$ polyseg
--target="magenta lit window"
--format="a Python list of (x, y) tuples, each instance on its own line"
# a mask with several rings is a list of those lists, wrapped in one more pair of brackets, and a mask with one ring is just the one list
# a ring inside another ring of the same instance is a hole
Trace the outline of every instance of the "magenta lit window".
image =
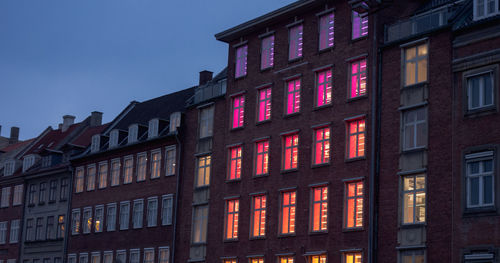
[(270, 120), (271, 110), (271, 89), (270, 87), (268, 88), (260, 89), (258, 92), (258, 122), (260, 122)]
[(356, 61), (350, 64), (350, 90), (349, 94), (350, 98), (355, 98), (361, 96), (366, 95), (367, 90), (366, 89), (367, 80), (366, 67), (366, 59), (361, 59), (363, 60)]
[(334, 15), (335, 14), (331, 13), (330, 14), (324, 15), (319, 18), (319, 50), (322, 50), (333, 46), (334, 44)]
[(332, 92), (332, 73), (331, 68), (327, 70), (321, 71), (317, 73), (317, 77), (316, 84), (317, 85), (316, 90), (317, 97), (316, 98), (316, 106), (319, 107), (331, 104)]
[(300, 111), (300, 79), (293, 79), (295, 80), (288, 81), (286, 85), (286, 113), (287, 115), (297, 113)]
[(366, 36), (368, 33), (368, 18), (367, 14), (360, 14), (354, 11), (352, 13), (352, 39), (355, 39)]
[(244, 76), (247, 74), (247, 45), (243, 45), (245, 46), (238, 47), (236, 50), (236, 61), (235, 76), (236, 78)]
[(289, 60), (292, 60), (297, 58), (302, 57), (303, 41), (303, 28), (302, 24), (297, 26), (291, 27), (289, 31)]
[(236, 128), (243, 127), (244, 119), (244, 100), (245, 100), (244, 96), (238, 96), (233, 98), (232, 117), (232, 129)]
[(269, 162), (269, 142), (270, 141), (266, 140), (264, 141), (260, 141), (256, 143), (256, 149), (255, 170), (255, 174), (256, 176), (260, 176), (268, 174)]
[(284, 137), (283, 160), (283, 170), (297, 169), (298, 165), (298, 145), (299, 141), (298, 134), (292, 134)]
[(314, 164), (317, 165), (328, 163), (329, 163), (330, 159), (330, 130), (329, 126), (324, 128), (317, 129), (313, 132), (315, 132), (314, 147)]
[(261, 61), (261, 69), (271, 68), (274, 64), (274, 35), (272, 35), (262, 39)]
[(348, 122), (348, 139), (347, 146), (348, 144), (347, 154), (349, 159), (361, 157), (365, 156), (365, 119), (361, 119)]
[(228, 180), (236, 180), (241, 178), (241, 173), (242, 153), (242, 148), (241, 146), (237, 146), (229, 149), (229, 169)]

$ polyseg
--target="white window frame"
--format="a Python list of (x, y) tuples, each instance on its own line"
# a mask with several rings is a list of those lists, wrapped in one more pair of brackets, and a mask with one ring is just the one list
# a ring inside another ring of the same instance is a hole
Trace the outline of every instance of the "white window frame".
[[(127, 155), (129, 156), (125, 156), (123, 162), (123, 184), (128, 184), (132, 183), (134, 175), (134, 170), (133, 172), (134, 166), (134, 159), (133, 155)], [(128, 174), (130, 176), (129, 179), (127, 177), (127, 169), (130, 169), (130, 171)], [(132, 165), (128, 166), (127, 167), (127, 162), (130, 161)]]
[[(466, 85), (467, 93), (467, 108), (469, 111), (492, 107), (495, 105), (495, 79), (496, 75), (494, 74), (494, 70), (490, 68), (489, 70), (485, 70), (474, 74), (469, 74), (465, 76)], [(472, 91), (473, 89), (471, 79), (475, 78), (479, 78), (489, 73), (491, 84), (491, 104), (484, 104), (485, 92), (485, 80), (479, 82), (479, 105), (476, 107), (472, 107)]]
[[(104, 251), (103, 254), (103, 263), (113, 263), (113, 252), (112, 250), (110, 251)], [(107, 260), (108, 256), (109, 258), (110, 257), (108, 262)]]
[[(499, 14), (500, 13), (499, 8), (499, 0), (474, 0), (473, 3), (473, 16), (475, 21)], [(488, 12), (488, 2), (491, 1), (494, 3), (494, 11), (489, 13)], [(478, 14), (479, 9), (480, 10), (484, 13), (482, 15)], [(482, 7), (480, 7), (480, 3), (482, 3)]]
[(76, 254), (68, 254), (68, 256), (67, 263), (77, 263), (77, 258)]
[(9, 242), (10, 244), (14, 244), (19, 242), (20, 226), (20, 219), (16, 219), (11, 221), (10, 229)]
[(129, 229), (130, 221), (130, 201), (122, 201), (121, 203), (120, 201), (119, 218), (119, 229), (121, 230), (125, 230)]
[[(417, 107), (419, 108), (414, 108), (403, 111), (402, 115), (403, 123), (402, 143), (403, 147), (403, 151), (405, 151), (424, 148), (427, 147), (428, 142), (427, 121), (427, 107)], [(417, 143), (419, 127), (423, 124), (423, 130), (424, 134), (422, 135), (424, 139), (423, 145), (418, 145)], [(413, 145), (407, 145), (406, 138), (406, 133), (412, 131), (413, 131)], [(407, 121), (408, 115), (413, 111), (415, 115), (415, 119)], [(418, 117), (418, 112), (423, 110), (424, 119), (419, 121)]]
[[(426, 174), (409, 174), (411, 175), (406, 175), (401, 178), (402, 182), (402, 199), (401, 203), (402, 207), (401, 215), (402, 215), (401, 221), (403, 225), (422, 224), (426, 222), (426, 215), (422, 221), (417, 221), (417, 196), (423, 194), (425, 200), (423, 205), (424, 207), (425, 214), (427, 213), (427, 206), (426, 202), (427, 194), (427, 190)], [(405, 202), (406, 195), (412, 196), (413, 202), (413, 213), (412, 211), (413, 216), (410, 222), (405, 222), (406, 209)], [(411, 178), (413, 182), (413, 190), (405, 190), (405, 178)], [(423, 177), (424, 183), (424, 188), (417, 188), (417, 177)]]
[(153, 118), (155, 119), (151, 119), (148, 124), (148, 139), (150, 139), (154, 138), (158, 136), (158, 132), (159, 120), (158, 118)]
[[(143, 263), (154, 263), (155, 259), (155, 248), (144, 248), (143, 259)], [(151, 253), (152, 259), (149, 261), (146, 260), (146, 255), (149, 253)]]
[[(196, 169), (195, 174), (196, 172), (195, 181), (195, 188), (209, 186), (210, 184), (211, 171), (211, 155), (203, 155), (205, 156), (200, 156), (196, 158)], [(205, 159), (204, 161), (204, 165), (202, 166), (199, 165), (201, 159)], [(203, 174), (200, 174), (200, 167), (204, 168), (203, 169)], [(204, 177), (203, 178), (202, 182), (200, 184), (200, 176)], [(208, 161), (210, 162), (208, 165), (207, 162)], [(208, 173), (208, 179), (207, 176), (207, 171)]]
[(172, 146), (165, 147), (165, 176), (169, 176), (177, 174), (176, 173), (176, 146), (174, 145)]
[(214, 136), (213, 135), (214, 111), (214, 107), (213, 105), (206, 107), (200, 109), (199, 114), (199, 138), (201, 139)]
[[(429, 79), (429, 42), (421, 42), (417, 44), (410, 46), (405, 46), (402, 51), (403, 59), (404, 57), (402, 70), (403, 82), (405, 87), (427, 82)], [(407, 68), (409, 63), (415, 63), (415, 82), (411, 83), (407, 83)], [(420, 61), (426, 61), (426, 71), (425, 80), (419, 82), (419, 77), (421, 74), (419, 71), (418, 65)], [(407, 59), (407, 54), (406, 56), (407, 50), (415, 48), (415, 57), (411, 59)], [(419, 55), (419, 51), (422, 46), (425, 46), (426, 50), (426, 55)]]
[[(88, 234), (90, 233), (92, 229), (92, 225), (93, 219), (92, 214), (93, 210), (91, 206), (90, 206), (83, 208), (82, 226), (82, 233), (84, 234)], [(90, 219), (90, 226), (88, 225)], [(88, 217), (86, 216), (88, 215)], [(87, 215), (86, 214), (87, 212)]]
[(9, 160), (4, 163), (4, 176), (8, 176), (13, 175), (13, 174), (15, 170), (16, 163), (15, 160)]
[[(104, 224), (105, 226), (104, 213), (104, 205), (96, 205), (95, 208), (95, 212), (93, 220), (94, 228), (94, 233), (98, 233), (103, 232)], [(97, 224), (99, 221), (99, 229), (97, 229)]]
[(113, 129), (109, 134), (109, 141), (108, 148), (111, 149), (118, 146), (119, 132), (119, 130), (117, 129)]
[[(146, 180), (147, 172), (147, 162), (148, 164), (147, 158), (147, 154), (146, 152), (142, 152), (142, 153), (137, 154), (137, 176), (136, 178), (137, 182), (145, 181)], [(140, 158), (144, 158), (144, 163), (142, 163), (140, 162)], [(143, 172), (143, 174), (140, 179), (139, 175)], [(144, 165), (144, 167), (141, 166)]]
[(79, 256), (79, 262), (77, 263), (89, 263), (88, 260), (88, 253), (80, 253)]
[[(201, 205), (197, 206), (193, 206), (192, 221), (192, 239), (191, 243), (194, 244), (203, 244), (207, 242), (208, 215), (209, 210), (209, 206), (207, 205)], [(197, 229), (198, 229), (199, 236), (196, 235)], [(205, 210), (206, 215), (203, 215), (203, 210)]]
[(84, 167), (79, 167), (76, 169), (75, 176), (75, 193), (79, 193), (83, 192), (86, 184), (84, 173), (85, 171)]
[(143, 227), (144, 207), (144, 199), (137, 199), (133, 201), (132, 217), (132, 221), (133, 229), (138, 229)]
[(0, 244), (6, 244), (7, 242), (7, 237), (8, 221), (2, 221), (4, 222), (0, 222)]
[(128, 132), (127, 143), (130, 144), (136, 142), (138, 139), (138, 124), (131, 124), (128, 128)]
[[(92, 252), (91, 255), (91, 262), (89, 263), (101, 263), (101, 253), (99, 252)], [(95, 260), (96, 259), (98, 260)]]
[(153, 227), (157, 226), (158, 210), (158, 197), (156, 196), (152, 197), (149, 197), (147, 200), (147, 227)]
[[(139, 263), (140, 261), (140, 249), (136, 248), (138, 249), (130, 249), (130, 253), (129, 260), (130, 263)], [(138, 258), (133, 258), (136, 256)]]
[(411, 250), (403, 250), (399, 251), (399, 262), (404, 262), (403, 256), (406, 254), (410, 256), (412, 256), (411, 263), (418, 262), (415, 260), (415, 256), (420, 255), (422, 255), (424, 259), (424, 262), (427, 262), (426, 257), (426, 253), (425, 249), (413, 249)]
[[(116, 229), (117, 211), (117, 204), (115, 203), (109, 203), (108, 205), (107, 203), (106, 216), (106, 231), (110, 232), (111, 231), (115, 231)], [(113, 214), (109, 212), (112, 211), (114, 210)], [(110, 209), (111, 207), (111, 211)]]
[[(156, 149), (151, 151), (151, 161), (150, 165), (151, 175), (150, 179), (160, 178), (161, 176), (161, 170), (162, 158), (161, 149)], [(156, 154), (158, 157), (157, 161), (156, 159), (155, 161), (154, 157)], [(157, 163), (157, 167), (155, 170), (155, 163)]]
[(119, 262), (122, 263), (126, 263), (127, 259), (127, 254), (126, 250), (117, 250), (116, 252), (115, 263), (118, 263), (118, 260), (123, 257), (123, 261)]
[[(108, 161), (103, 161), (98, 163), (98, 170), (97, 174), (98, 174), (97, 178), (98, 180), (97, 185), (98, 183), (98, 189), (103, 189), (107, 187), (108, 186), (109, 168)], [(101, 179), (102, 175), (105, 175), (105, 177), (103, 181), (101, 183)], [(101, 171), (103, 171), (102, 167), (105, 167), (104, 172)]]
[[(97, 168), (95, 164), (92, 164), (87, 166), (87, 180), (85, 181), (86, 187), (86, 191), (94, 191), (96, 187), (97, 179), (96, 181), (97, 175)], [(93, 187), (89, 188), (90, 183), (89, 185), (90, 178), (92, 178), (93, 176), (93, 181), (91, 186)], [(94, 173), (92, 173), (92, 176), (92, 177), (90, 175), (91, 173), (88, 172), (92, 169), (93, 169)]]
[(81, 213), (80, 208), (78, 208), (72, 210), (71, 221), (71, 230), (72, 235), (76, 235), (80, 234), (81, 224)]
[(99, 151), (100, 149), (100, 143), (101, 135), (99, 134), (95, 134), (97, 135), (93, 135), (91, 141), (91, 150), (90, 148), (91, 153), (94, 153)]
[(23, 161), (23, 166), (22, 171), (23, 173), (27, 171), (28, 169), (34, 165), (35, 159), (35, 155), (33, 154), (28, 155), (24, 156)]
[[(173, 224), (172, 223), (173, 207), (173, 194), (162, 195), (162, 203), (161, 222), (162, 226), (169, 225)], [(170, 207), (168, 204), (170, 201)]]
[[(110, 170), (111, 178), (111, 186), (116, 186), (120, 184), (120, 180), (121, 162), (120, 158), (116, 158), (111, 160), (111, 166), (109, 170)], [(117, 168), (115, 170), (115, 166), (113, 166), (117, 164)]]
[(11, 188), (10, 186), (8, 187), (4, 187), (2, 188), (1, 203), (0, 207), (3, 208), (9, 207), (10, 203), (10, 198)]
[[(496, 175), (495, 159), (496, 159), (493, 151), (484, 151), (481, 152), (469, 154), (465, 156), (465, 165), (466, 205), (467, 208), (486, 208), (495, 206), (495, 173)], [(470, 182), (471, 178), (478, 178), (479, 182), (478, 199), (479, 204), (475, 205), (471, 205), (471, 184)], [(492, 203), (485, 203), (484, 198), (484, 189), (485, 185), (484, 178), (489, 176), (493, 179), (491, 179)], [(475, 162), (480, 162), (479, 167), (479, 173), (472, 175), (470, 173), (469, 164)], [(483, 161), (492, 161), (492, 168), (491, 172), (484, 172)]]
[[(165, 247), (159, 247), (158, 250), (158, 263), (169, 263), (170, 261), (170, 250), (168, 246), (163, 246)], [(166, 257), (164, 259), (162, 256), (162, 252), (166, 253)]]

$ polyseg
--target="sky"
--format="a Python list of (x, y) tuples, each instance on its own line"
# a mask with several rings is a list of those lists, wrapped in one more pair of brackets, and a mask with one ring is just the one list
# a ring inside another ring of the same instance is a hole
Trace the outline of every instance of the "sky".
[(76, 116), (76, 122), (82, 121), (93, 111), (103, 111), (103, 122), (109, 122), (133, 100), (142, 101), (197, 85), (199, 72), (203, 70), (213, 71), (215, 75), (227, 65), (227, 44), (216, 40), (215, 34), (295, 1), (292, 0), (187, 0), (181, 1), (161, 0), (0, 0), (0, 115), (1, 135), (8, 138), (11, 126), (20, 127), (20, 140), (36, 137), (49, 126), (56, 128), (62, 121), (62, 116), (67, 114)]

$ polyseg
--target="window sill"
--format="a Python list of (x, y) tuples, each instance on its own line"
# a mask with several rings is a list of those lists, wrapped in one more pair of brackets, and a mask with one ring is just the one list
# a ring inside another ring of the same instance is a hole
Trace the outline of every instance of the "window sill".
[(224, 243), (232, 243), (240, 241), (236, 238), (234, 239), (226, 239), (225, 238)]
[(278, 234), (277, 238), (285, 238), (296, 237), (296, 234), (294, 233), (290, 233), (292, 234)]
[(402, 229), (411, 229), (422, 228), (426, 226), (426, 222), (421, 222), (417, 223), (402, 223), (399, 228)]
[(157, 176), (159, 177), (151, 177), (150, 180), (156, 180), (160, 178), (162, 176)]
[(353, 39), (352, 36), (352, 32), (351, 34), (351, 38), (350, 42), (351, 44), (362, 41), (363, 40), (368, 39), (368, 34), (367, 34), (363, 36), (358, 37)]
[(110, 185), (111, 188), (117, 187), (121, 185), (119, 184), (115, 184), (117, 185)]
[(269, 173), (265, 173), (267, 174), (261, 174), (252, 176), (252, 178), (257, 179), (258, 178), (262, 178), (269, 177)]
[(356, 232), (364, 231), (364, 227), (353, 227), (351, 228), (343, 228), (342, 231), (343, 233)]
[(230, 129), (231, 132), (236, 131), (243, 130), (244, 129), (244, 125), (239, 127), (233, 128)]
[(262, 125), (268, 123), (272, 122), (271, 121), (271, 119), (266, 120), (262, 121), (258, 121), (257, 120), (256, 125)]
[(258, 240), (264, 240), (267, 238), (264, 236), (261, 236), (257, 237), (250, 237), (249, 239), (250, 241), (255, 240), (253, 241)]
[(105, 187), (98, 187), (98, 190), (102, 190), (107, 188), (107, 186), (103, 186)]
[(147, 179), (142, 179), (140, 180), (135, 181), (138, 183), (147, 181), (145, 180)]
[(475, 109), (471, 110), (467, 110), (467, 111), (464, 116), (466, 118), (475, 118), (493, 114), (497, 113), (497, 110), (496, 105), (491, 105), (493, 106), (489, 106)]
[(335, 46), (335, 44), (332, 45), (332, 46), (322, 49), (318, 49), (318, 54), (320, 55), (324, 53), (331, 52), (334, 50)]
[(403, 89), (407, 89), (418, 88), (426, 86), (429, 84), (428, 80), (425, 81), (409, 85), (404, 85), (400, 88)]
[(356, 157), (345, 159), (345, 163), (355, 162), (358, 161), (362, 160), (366, 160), (366, 156), (362, 156), (360, 157)]
[(241, 80), (247, 77), (247, 74), (242, 75), (237, 77), (236, 76), (234, 77), (234, 81)]
[(226, 179), (225, 182), (228, 183), (237, 183), (241, 182), (241, 178), (237, 179)]
[(317, 111), (328, 108), (332, 108), (333, 106), (333, 104), (332, 103), (328, 103), (330, 104), (326, 104), (321, 106), (314, 106), (313, 111)]
[[(130, 182), (123, 182), (123, 185), (127, 185), (132, 183), (132, 181)], [(138, 180), (137, 182), (139, 182)]]
[(312, 170), (313, 169), (316, 168), (327, 167), (325, 166), (330, 166), (330, 165), (329, 161), (328, 163), (315, 164), (311, 165)]
[(421, 147), (420, 147), (404, 150), (401, 151), (401, 154), (408, 154), (422, 152), (427, 151), (427, 146), (423, 146)]
[(175, 172), (174, 174), (165, 174), (165, 177), (170, 177), (175, 176)]
[(352, 102), (358, 101), (361, 100), (368, 98), (368, 94), (362, 94), (364, 95), (360, 95), (355, 97), (351, 97), (347, 98), (347, 103)]
[(264, 68), (262, 68), (260, 69), (260, 73), (264, 73), (268, 71), (271, 71), (274, 67), (274, 65)]
[(485, 216), (497, 216), (498, 214), (497, 210), (495, 206), (485, 206), (485, 207), (465, 208), (463, 215), (464, 218), (476, 217)]
[(322, 231), (313, 231), (309, 232), (309, 235), (313, 236), (322, 235), (328, 234), (328, 231), (326, 230)]
[(300, 115), (300, 110), (299, 112), (288, 114), (283, 115), (283, 119), (291, 118), (296, 116), (299, 115)]
[(194, 189), (197, 190), (202, 190), (209, 189), (209, 185), (204, 185), (202, 186), (195, 186)]
[(295, 169), (281, 170), (280, 173), (283, 174), (287, 174), (291, 173), (298, 172), (298, 168), (293, 168)]
[(289, 58), (288, 60), (288, 64), (293, 64), (293, 63), (301, 61), (303, 59), (303, 55), (302, 56), (295, 58), (291, 59)]

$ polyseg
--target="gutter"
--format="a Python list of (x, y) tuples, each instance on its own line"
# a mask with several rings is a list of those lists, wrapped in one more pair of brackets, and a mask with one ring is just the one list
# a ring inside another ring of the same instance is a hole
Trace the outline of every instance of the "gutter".
[(177, 142), (178, 146), (178, 150), (176, 168), (176, 183), (175, 204), (173, 214), (173, 233), (171, 257), (172, 257), (172, 262), (175, 263), (175, 252), (177, 221), (177, 214), (179, 202), (180, 190), (180, 170), (181, 164), (180, 166), (182, 150), (182, 145), (180, 140), (178, 136), (178, 127), (175, 133), (175, 138)]

